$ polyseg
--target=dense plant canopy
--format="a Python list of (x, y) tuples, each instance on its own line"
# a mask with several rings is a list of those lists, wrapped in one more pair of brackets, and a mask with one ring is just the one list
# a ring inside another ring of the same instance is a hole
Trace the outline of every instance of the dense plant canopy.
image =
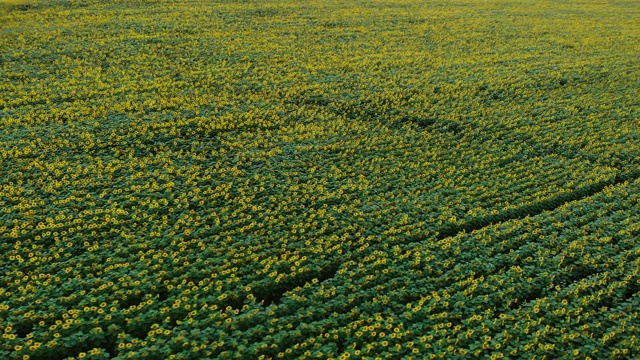
[(0, 0), (0, 359), (124, 359), (413, 358), (519, 358), (528, 359), (640, 357), (640, 26), (639, 1), (579, 2), (360, 0), (334, 1), (201, 1)]

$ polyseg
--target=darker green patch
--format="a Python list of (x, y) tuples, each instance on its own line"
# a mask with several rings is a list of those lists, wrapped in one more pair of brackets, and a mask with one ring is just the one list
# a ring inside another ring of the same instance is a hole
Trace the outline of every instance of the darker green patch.
[(310, 271), (299, 274), (294, 277), (289, 277), (284, 279), (280, 283), (261, 286), (254, 289), (254, 295), (256, 298), (256, 302), (261, 303), (266, 307), (280, 304), (286, 293), (311, 282), (316, 278), (320, 283), (335, 277), (340, 265), (336, 263), (328, 265), (319, 271)]

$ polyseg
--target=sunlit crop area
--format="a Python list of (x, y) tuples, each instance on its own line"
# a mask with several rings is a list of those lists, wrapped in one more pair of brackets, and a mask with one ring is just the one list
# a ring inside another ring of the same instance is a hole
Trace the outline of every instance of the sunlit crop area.
[(0, 1), (0, 359), (428, 359), (482, 358), (493, 359), (630, 359), (640, 355), (640, 1), (605, 1), (348, 0), (140, 1), (58, 0)]

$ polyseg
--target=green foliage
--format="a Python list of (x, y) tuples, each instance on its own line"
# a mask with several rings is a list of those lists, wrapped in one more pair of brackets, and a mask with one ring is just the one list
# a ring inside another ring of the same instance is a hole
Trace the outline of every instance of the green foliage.
[(401, 0), (322, 2), (280, 1), (41, 1), (0, 6), (0, 340), (0, 359), (219, 358), (493, 358), (630, 358), (639, 357), (640, 169), (638, 4), (634, 2), (539, 3), (431, 2)]

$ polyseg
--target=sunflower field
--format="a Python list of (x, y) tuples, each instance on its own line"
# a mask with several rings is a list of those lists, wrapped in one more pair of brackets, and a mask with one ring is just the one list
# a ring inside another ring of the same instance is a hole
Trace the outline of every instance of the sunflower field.
[(640, 359), (640, 2), (629, 0), (596, 1), (364, 0), (0, 0), (0, 359), (464, 359)]

